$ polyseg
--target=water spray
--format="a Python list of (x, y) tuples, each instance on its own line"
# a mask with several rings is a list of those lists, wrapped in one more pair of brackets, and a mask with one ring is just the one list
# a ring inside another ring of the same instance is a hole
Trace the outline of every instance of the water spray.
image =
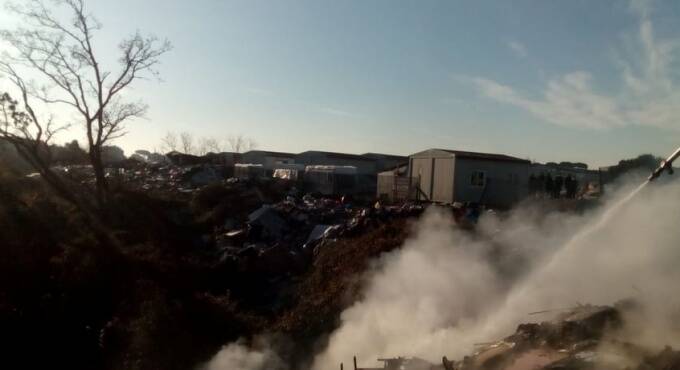
[(655, 170), (651, 174), (648, 179), (648, 181), (652, 181), (656, 179), (666, 170), (670, 176), (674, 173), (672, 166), (672, 164), (680, 155), (680, 147), (674, 153), (665, 160), (661, 162), (660, 166)]

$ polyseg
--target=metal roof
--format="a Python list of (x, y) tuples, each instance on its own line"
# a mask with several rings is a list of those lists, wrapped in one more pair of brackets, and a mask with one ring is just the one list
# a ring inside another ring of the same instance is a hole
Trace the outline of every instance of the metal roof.
[(369, 152), (367, 153), (362, 154), (362, 156), (370, 158), (381, 159), (389, 159), (406, 161), (408, 157), (406, 156), (394, 155), (390, 154), (376, 153)]
[(430, 149), (425, 151), (413, 154), (411, 157), (415, 156), (424, 155), (430, 152), (437, 151), (447, 153), (459, 158), (473, 159), (482, 160), (503, 161), (507, 162), (530, 163), (530, 161), (528, 160), (503, 154), (486, 153), (465, 151), (445, 149)]
[(305, 171), (308, 172), (330, 172), (340, 174), (353, 174), (353, 175), (357, 173), (357, 168), (354, 166), (344, 166), (322, 165), (309, 165), (311, 166), (306, 166)]
[(365, 157), (361, 155), (344, 153), (331, 152), (321, 151), (306, 151), (299, 154), (297, 156), (312, 155), (323, 155), (329, 158), (343, 159), (363, 161), (370, 162), (375, 162), (375, 159)]
[(252, 150), (247, 152), (243, 153), (243, 155), (252, 154), (263, 154), (269, 156), (290, 157), (295, 157), (295, 154), (291, 153), (283, 152), (268, 151), (260, 150)]

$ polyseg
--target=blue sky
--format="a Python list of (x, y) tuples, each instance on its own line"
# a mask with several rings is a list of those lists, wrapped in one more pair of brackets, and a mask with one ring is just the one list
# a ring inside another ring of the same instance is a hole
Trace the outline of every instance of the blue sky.
[[(606, 165), (645, 152), (665, 154), (680, 146), (680, 90), (676, 89), (680, 40), (680, 3), (673, 1), (408, 1), (386, 0), (348, 1), (299, 0), (294, 1), (168, 0), (88, 1), (90, 9), (104, 26), (95, 40), (106, 57), (113, 58), (117, 41), (136, 29), (170, 39), (174, 46), (160, 68), (163, 81), (144, 81), (128, 94), (132, 98), (142, 97), (151, 107), (147, 119), (129, 123), (129, 134), (116, 142), (129, 154), (136, 149), (155, 149), (166, 131), (190, 131), (195, 135), (222, 139), (237, 133), (252, 137), (264, 149), (296, 152), (312, 149), (362, 153), (367, 151), (406, 154), (433, 147), (506, 153), (539, 161), (583, 161), (593, 166)], [(78, 138), (78, 131), (67, 134)]]

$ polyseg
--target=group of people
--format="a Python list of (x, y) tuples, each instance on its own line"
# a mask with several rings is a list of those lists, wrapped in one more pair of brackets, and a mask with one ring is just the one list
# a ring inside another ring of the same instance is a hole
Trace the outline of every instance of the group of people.
[(531, 195), (538, 195), (543, 194), (555, 199), (563, 198), (563, 190), (564, 192), (564, 197), (570, 199), (575, 199), (579, 189), (579, 181), (570, 175), (564, 176), (558, 175), (553, 178), (551, 174), (541, 174), (538, 176), (530, 175), (529, 184)]

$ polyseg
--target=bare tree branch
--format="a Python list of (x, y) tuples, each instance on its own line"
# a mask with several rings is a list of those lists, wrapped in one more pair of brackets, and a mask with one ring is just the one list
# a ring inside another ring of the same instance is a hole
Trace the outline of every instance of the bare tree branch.
[(255, 149), (257, 146), (256, 142), (252, 139), (245, 136), (241, 134), (237, 135), (232, 135), (227, 138), (227, 142), (232, 151), (238, 153), (246, 152)]
[(219, 143), (216, 139), (212, 138), (202, 137), (199, 141), (196, 151), (196, 155), (205, 155), (211, 152), (216, 153), (221, 152)]
[[(64, 126), (58, 127), (54, 126), (52, 118), (48, 119), (46, 123), (41, 123), (33, 112), (28, 96), (23, 89), (23, 80), (19, 79), (14, 81), (22, 92), (22, 100), (18, 101), (11, 98), (8, 93), (0, 93), (0, 138), (14, 146), (17, 154), (41, 174), (43, 178), (60, 196), (78, 206), (82, 206), (82, 204), (61, 178), (51, 168), (51, 155), (49, 141), (55, 133), (64, 128)], [(20, 110), (21, 105), (27, 112)]]
[(193, 154), (195, 149), (194, 146), (194, 138), (192, 134), (188, 132), (182, 132), (180, 135), (180, 142), (183, 153), (188, 154)]
[(166, 153), (176, 151), (179, 149), (178, 139), (176, 134), (172, 132), (167, 132), (165, 136), (161, 139), (161, 150), (162, 150)]
[[(23, 6), (12, 4), (10, 10), (24, 19), (23, 27), (10, 31), (6, 30), (0, 32), (0, 37), (13, 47), (13, 55), (3, 55), (0, 65), (4, 70), (11, 71), (10, 78), (16, 83), (20, 66), (38, 72), (43, 81), (42, 85), (27, 84), (22, 82), (22, 91), (28, 97), (33, 97), (45, 104), (62, 104), (75, 110), (80, 115), (80, 122), (86, 134), (90, 160), (95, 173), (98, 192), (102, 197), (108, 188), (102, 161), (102, 149), (110, 141), (125, 135), (125, 123), (133, 119), (143, 117), (148, 107), (141, 102), (125, 102), (121, 93), (139, 79), (158, 76), (157, 68), (161, 57), (171, 49), (171, 44), (166, 40), (162, 41), (153, 36), (144, 36), (137, 32), (119, 43), (118, 69), (108, 70), (99, 61), (93, 43), (93, 35), (101, 28), (101, 24), (87, 11), (84, 0), (60, 0), (54, 2), (57, 8), (65, 9), (70, 15), (70, 20), (61, 19), (56, 11), (42, 0), (26, 0)], [(43, 135), (53, 136), (57, 131), (34, 125), (34, 133), (39, 141)], [(35, 112), (26, 108), (26, 113), (35, 121)]]

